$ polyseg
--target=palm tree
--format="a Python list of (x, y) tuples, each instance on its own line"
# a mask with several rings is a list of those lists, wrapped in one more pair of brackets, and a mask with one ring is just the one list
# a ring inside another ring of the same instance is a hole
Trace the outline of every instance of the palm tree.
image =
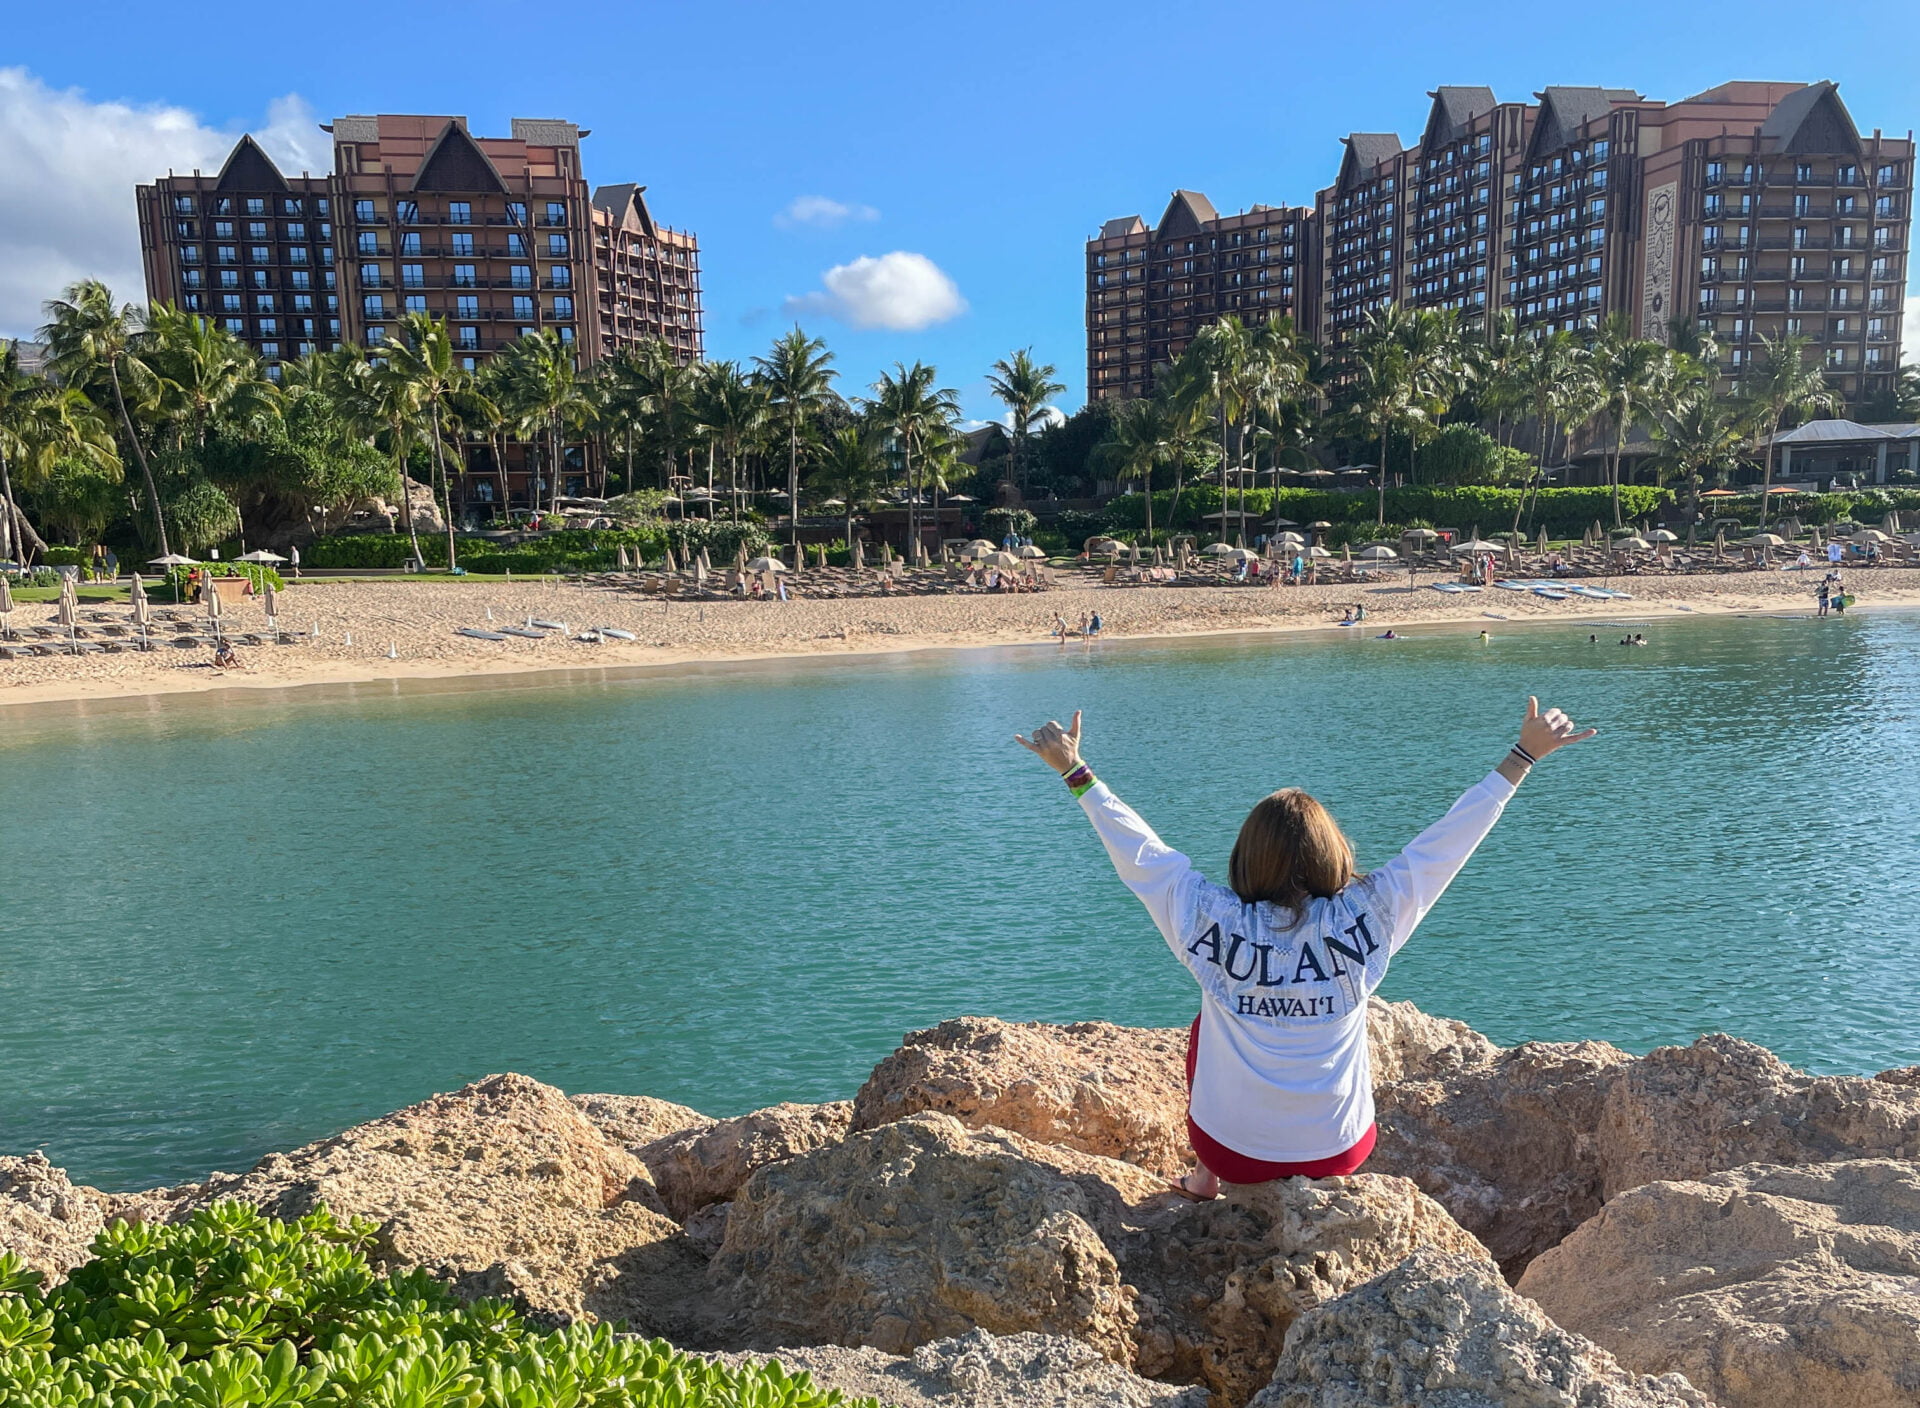
[(419, 384), (409, 377), (393, 373), (391, 349), (387, 347), (379, 361), (371, 363), (369, 373), (357, 384), (355, 398), (344, 406), (350, 420), (370, 436), (383, 430), (387, 435), (401, 501), (401, 517), (416, 561), (424, 561), (411, 510), (412, 493), (408, 475), (408, 457), (422, 419)]
[(554, 329), (543, 329), (516, 340), (498, 355), (506, 360), (505, 403), (524, 434), (545, 440), (548, 480), (548, 509), (556, 508), (562, 485), (565, 431), (582, 427), (592, 415), (592, 402), (581, 379), (573, 346), (562, 340)]
[(1033, 424), (1050, 399), (1064, 393), (1067, 387), (1053, 379), (1057, 368), (1052, 364), (1037, 364), (1032, 357), (1030, 347), (995, 362), (987, 380), (993, 395), (1009, 408), (1013, 441), (1012, 459), (1015, 478), (1023, 493), (1027, 490), (1027, 447)]
[(1349, 360), (1345, 413), (1360, 432), (1378, 440), (1380, 458), (1377, 473), (1377, 526), (1386, 526), (1384, 499), (1387, 476), (1387, 445), (1390, 434), (1407, 429), (1424, 416), (1407, 364), (1405, 348), (1394, 337), (1377, 336), (1358, 339)]
[(1654, 462), (1668, 480), (1680, 483), (1685, 491), (1685, 511), (1691, 523), (1698, 512), (1699, 493), (1706, 480), (1730, 478), (1750, 443), (1749, 422), (1739, 409), (1716, 394), (1710, 377), (1691, 381), (1657, 410), (1654, 436), (1662, 447)]
[(19, 509), (13, 492), (12, 473), (17, 466), (27, 484), (44, 478), (62, 456), (73, 456), (117, 479), (121, 469), (110, 431), (99, 419), (91, 402), (78, 389), (57, 387), (21, 368), (16, 345), (10, 341), (0, 345), (0, 560), (26, 560), (28, 547), (44, 551), (45, 545)]
[(1760, 522), (1762, 530), (1766, 527), (1774, 460), (1774, 440), (1788, 416), (1798, 419), (1820, 411), (1832, 411), (1839, 401), (1818, 365), (1809, 363), (1804, 355), (1810, 344), (1808, 337), (1790, 333), (1778, 340), (1762, 337), (1761, 354), (1749, 366), (1738, 387), (1742, 397), (1752, 409), (1754, 419), (1767, 439), (1763, 468), (1763, 489)]
[[(1259, 433), (1271, 448), (1269, 466), (1277, 469), (1280, 450), (1290, 434), (1300, 432), (1304, 400), (1317, 390), (1309, 380), (1309, 359), (1304, 349), (1304, 340), (1289, 317), (1274, 316), (1254, 329), (1250, 338), (1245, 391), (1247, 429), (1261, 422), (1266, 428)], [(1246, 492), (1243, 474), (1239, 498), (1241, 536), (1246, 531)], [(1253, 464), (1257, 470), (1257, 443)]]
[(1175, 417), (1172, 408), (1164, 401), (1142, 398), (1123, 403), (1119, 408), (1109, 436), (1096, 453), (1113, 468), (1119, 479), (1139, 478), (1145, 501), (1145, 526), (1147, 543), (1151, 547), (1154, 536), (1152, 475), (1156, 469), (1172, 462), (1175, 454)]
[(867, 426), (856, 424), (841, 428), (829, 435), (823, 447), (815, 476), (816, 480), (843, 500), (845, 515), (845, 542), (850, 554), (853, 546), (852, 530), (855, 507), (870, 497), (878, 485), (882, 471), (881, 455), (876, 438)]
[(767, 356), (754, 358), (757, 376), (763, 388), (776, 425), (784, 432), (788, 451), (788, 484), (791, 543), (795, 565), (799, 563), (799, 463), (802, 434), (814, 417), (839, 400), (831, 385), (837, 374), (831, 367), (833, 356), (822, 339), (810, 338), (797, 326), (776, 340)]
[(1403, 349), (1410, 394), (1424, 412), (1409, 428), (1409, 483), (1415, 480), (1417, 448), (1422, 428), (1437, 427), (1476, 368), (1464, 344), (1456, 313), (1450, 309), (1420, 309), (1405, 313), (1395, 321), (1390, 334)]
[(162, 506), (145, 449), (128, 410), (126, 391), (130, 382), (138, 389), (148, 388), (154, 379), (135, 352), (134, 343), (142, 325), (142, 316), (133, 305), (116, 306), (110, 290), (98, 280), (84, 280), (69, 286), (61, 297), (44, 305), (49, 320), (39, 334), (49, 347), (49, 368), (64, 385), (84, 389), (103, 374), (108, 382), (121, 428), (142, 472), (161, 557), (171, 555)]
[(919, 467), (914, 455), (934, 434), (951, 425), (959, 411), (957, 395), (952, 389), (935, 387), (937, 374), (934, 368), (917, 360), (911, 367), (898, 363), (892, 373), (884, 373), (874, 387), (875, 395), (862, 401), (868, 415), (892, 437), (908, 484), (908, 550), (910, 563), (917, 564), (922, 559), (917, 511)]
[(151, 308), (140, 348), (143, 362), (158, 377), (158, 405), (162, 412), (181, 421), (192, 444), (204, 448), (210, 430), (218, 423), (248, 425), (278, 414), (278, 395), (252, 349), (204, 315), (183, 312), (167, 304)]
[(1605, 416), (1612, 434), (1608, 462), (1608, 477), (1611, 488), (1614, 528), (1622, 526), (1620, 491), (1620, 462), (1626, 434), (1634, 422), (1652, 412), (1673, 377), (1673, 356), (1666, 344), (1635, 336), (1629, 316), (1616, 312), (1601, 324), (1591, 346), (1592, 367), (1600, 395), (1599, 413)]
[(376, 380), (399, 380), (406, 388), (393, 399), (412, 404), (426, 429), (433, 453), (435, 495), (441, 507), (447, 542), (447, 569), (458, 566), (450, 481), (446, 465), (443, 429), (462, 400), (474, 397), (473, 376), (459, 364), (446, 322), (424, 313), (409, 313), (402, 318), (398, 337), (388, 342), (385, 363), (375, 371)]
[[(1191, 372), (1185, 388), (1189, 397), (1203, 397), (1212, 403), (1217, 419), (1217, 431), (1221, 452), (1221, 535), (1225, 535), (1229, 450), (1229, 422), (1236, 423), (1238, 449), (1244, 452), (1245, 428), (1240, 422), (1249, 404), (1251, 344), (1247, 329), (1237, 316), (1229, 315), (1201, 329), (1182, 354), (1181, 362), (1190, 364)], [(1241, 469), (1241, 454), (1232, 454), (1232, 463), (1236, 476)]]
[(768, 408), (763, 390), (735, 361), (701, 363), (695, 387), (694, 413), (710, 444), (709, 490), (711, 486), (712, 450), (724, 452), (728, 467), (732, 516), (737, 520), (739, 513), (741, 455), (743, 450), (763, 424)]
[(1491, 414), (1495, 421), (1495, 440), (1504, 446), (1509, 443), (1509, 433), (1527, 410), (1529, 399), (1528, 371), (1537, 343), (1518, 331), (1515, 317), (1510, 311), (1499, 311), (1488, 325), (1481, 341), (1468, 347), (1475, 364), (1476, 399), (1481, 415)]

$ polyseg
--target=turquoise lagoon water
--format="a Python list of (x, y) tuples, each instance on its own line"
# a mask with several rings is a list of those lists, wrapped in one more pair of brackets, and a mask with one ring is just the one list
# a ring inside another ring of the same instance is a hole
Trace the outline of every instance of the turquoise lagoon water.
[(1265, 789), (1299, 783), (1328, 800), (1370, 864), (1391, 854), (1500, 757), (1530, 689), (1604, 732), (1543, 768), (1395, 966), (1387, 990), (1509, 1041), (1597, 1037), (1639, 1050), (1724, 1028), (1820, 1071), (1869, 1071), (1917, 1060), (1920, 619), (1888, 614), (1822, 622), (1801, 618), (1641, 622), (1652, 644), (1623, 650), (1617, 625), (1420, 633), (1400, 643), (1318, 636), (1050, 647), (634, 674), (585, 673), (469, 685), (339, 687), (0, 711), (0, 1153), (40, 1147), (79, 1178), (125, 1188), (234, 1168), (492, 1071), (515, 1069), (574, 1091), (648, 1092), (726, 1115), (776, 1100), (845, 1098), (906, 1030), (960, 1013), (1174, 1025), (1190, 1019), (1193, 994), (1056, 780), (1010, 740), (1014, 730), (1084, 707), (1089, 759), (1171, 840), (1219, 875), (1239, 819)]

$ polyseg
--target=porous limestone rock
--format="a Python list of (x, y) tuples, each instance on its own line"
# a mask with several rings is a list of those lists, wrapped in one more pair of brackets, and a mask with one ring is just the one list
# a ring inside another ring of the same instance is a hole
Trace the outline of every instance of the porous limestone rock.
[(1217, 1395), (1216, 1401), (1237, 1408), (1269, 1381), (1290, 1327), (1302, 1314), (1374, 1277), (1423, 1247), (1492, 1262), (1488, 1252), (1431, 1199), (1404, 1178), (1363, 1174), (1319, 1180), (1296, 1178), (1260, 1185), (1226, 1187), (1224, 1199), (1208, 1204), (1179, 1203), (1169, 1214), (1137, 1218), (1137, 1227), (1117, 1241), (1123, 1278), (1140, 1289), (1137, 1371), (1157, 1378), (1205, 1382)]
[(704, 1207), (730, 1199), (755, 1170), (839, 1141), (848, 1133), (854, 1109), (850, 1101), (815, 1105), (783, 1103), (734, 1118), (689, 1127), (636, 1149), (673, 1217), (683, 1222)]
[(38, 1152), (19, 1157), (0, 1157), (0, 1252), (11, 1252), (51, 1281), (58, 1279), (86, 1259), (90, 1243), (106, 1224), (112, 1199), (95, 1189), (71, 1183), (66, 1174)]
[(1920, 1164), (1889, 1160), (1854, 1160), (1802, 1167), (1753, 1165), (1691, 1181), (1656, 1182), (1618, 1195), (1559, 1246), (1534, 1261), (1518, 1285), (1554, 1319), (1605, 1346), (1624, 1364), (1645, 1372), (1679, 1371), (1726, 1408), (1907, 1408), (1920, 1402)]
[(1051, 1150), (1003, 1130), (970, 1130), (950, 1115), (929, 1112), (851, 1135), (843, 1141), (756, 1171), (730, 1206), (723, 1243), (709, 1270), (710, 1283), (737, 1307), (739, 1333), (747, 1344), (833, 1343), (899, 1353), (979, 1327), (999, 1335), (1030, 1331), (1073, 1337), (1123, 1365), (1132, 1358), (1133, 1298), (1098, 1227), (1118, 1228), (1128, 1199), (1152, 1195), (1157, 1182), (1137, 1168), (1071, 1151)]
[(924, 1345), (903, 1358), (870, 1348), (823, 1346), (778, 1349), (769, 1355), (720, 1355), (728, 1362), (774, 1357), (790, 1372), (806, 1372), (817, 1386), (854, 1398), (872, 1397), (891, 1408), (1209, 1408), (1209, 1395), (1203, 1387), (1170, 1385), (1139, 1377), (1074, 1339), (1028, 1333), (998, 1337), (981, 1330)]
[(1270, 1382), (1248, 1408), (1560, 1408), (1714, 1408), (1709, 1399), (1680, 1375), (1651, 1376), (1630, 1372), (1596, 1344), (1554, 1324), (1533, 1303), (1514, 1293), (1488, 1261), (1424, 1248), (1371, 1281), (1304, 1314), (1296, 1324)]
[(1605, 1042), (1530, 1043), (1502, 1050), (1489, 1059), (1431, 1077), (1386, 1082), (1376, 1088), (1378, 1139), (1368, 1170), (1410, 1178), (1482, 1241), (1511, 1276), (1598, 1210), (1603, 1196), (1595, 1137), (1610, 1075), (1634, 1058)]
[(1491, 1061), (1501, 1050), (1491, 1040), (1460, 1021), (1426, 1014), (1411, 1001), (1389, 1002), (1376, 996), (1369, 999), (1368, 1034), (1372, 1075), (1376, 1083), (1409, 1079), (1433, 1079)]
[(1859, 1158), (1920, 1159), (1920, 1087), (1882, 1078), (1814, 1076), (1794, 1068), (1761, 1046), (1716, 1033), (1687, 1046), (1663, 1047), (1611, 1074), (1596, 1137), (1605, 1197), (1655, 1181), (1691, 1179), (1752, 1163), (1796, 1165)]
[(687, 1130), (710, 1127), (715, 1120), (688, 1107), (654, 1097), (599, 1093), (570, 1095), (570, 1100), (608, 1138), (636, 1153), (643, 1146)]
[[(607, 1311), (590, 1301), (616, 1278), (609, 1265), (678, 1236), (640, 1162), (606, 1135), (563, 1093), (524, 1076), (507, 1074), (490, 1077), (291, 1152), (270, 1154), (244, 1175), (214, 1174), (203, 1184), (172, 1190), (180, 1200), (175, 1217), (225, 1198), (248, 1202), (277, 1217), (298, 1217), (323, 1202), (336, 1216), (369, 1218), (380, 1224), (374, 1256), (392, 1268), (422, 1267), (449, 1279), (466, 1294), (511, 1295), (537, 1316), (557, 1321)], [(625, 1300), (611, 1313), (628, 1314), (635, 1308)]]
[(1177, 1174), (1192, 1163), (1185, 1132), (1184, 1030), (1133, 1029), (1095, 1021), (1056, 1026), (965, 1016), (907, 1035), (900, 1049), (880, 1063), (854, 1099), (853, 1129), (867, 1131), (926, 1110), (949, 1114), (972, 1128), (999, 1127), (1042, 1142), (1129, 1162), (1161, 1173)]

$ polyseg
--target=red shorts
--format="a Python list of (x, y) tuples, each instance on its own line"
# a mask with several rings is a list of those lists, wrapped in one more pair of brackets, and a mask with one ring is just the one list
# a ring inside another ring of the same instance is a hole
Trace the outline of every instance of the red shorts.
[[(1341, 1153), (1321, 1159), (1303, 1162), (1268, 1162), (1247, 1157), (1224, 1146), (1200, 1129), (1189, 1115), (1187, 1125), (1190, 1143), (1201, 1164), (1223, 1181), (1238, 1184), (1254, 1184), (1291, 1177), (1323, 1178), (1351, 1174), (1359, 1169), (1374, 1149), (1377, 1128), (1371, 1124), (1354, 1146)], [(1197, 1059), (1197, 1043), (1201, 1018), (1197, 1015), (1190, 1029), (1186, 1058), (1186, 1081), (1191, 1092)]]

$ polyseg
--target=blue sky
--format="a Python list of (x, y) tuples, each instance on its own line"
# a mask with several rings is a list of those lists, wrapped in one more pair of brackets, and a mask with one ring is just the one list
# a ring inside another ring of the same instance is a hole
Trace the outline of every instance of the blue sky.
[[(202, 164), (239, 129), (270, 129), (282, 153), (325, 141), (309, 124), (343, 112), (463, 112), (476, 132), (504, 134), (510, 116), (565, 116), (594, 131), (583, 147), (590, 180), (645, 182), (657, 219), (696, 230), (702, 242), (710, 356), (747, 357), (807, 308), (806, 324), (835, 346), (849, 391), (898, 358), (934, 361), (974, 416), (996, 413), (982, 380), (993, 359), (1026, 344), (1059, 367), (1069, 409), (1083, 396), (1081, 244), (1103, 218), (1137, 212), (1153, 220), (1175, 185), (1202, 189), (1225, 211), (1258, 202), (1305, 203), (1334, 175), (1341, 135), (1358, 128), (1417, 135), (1436, 84), (1486, 84), (1516, 100), (1549, 83), (1622, 85), (1672, 100), (1734, 77), (1837, 81), (1859, 125), (1902, 133), (1920, 124), (1920, 4), (1870, 0), (1823, 11), (1804, 4), (1622, 1), (1609, 7), (1373, 5), (988, 3), (969, 6), (577, 3), (559, 7), (475, 0), (350, 9), (215, 3), (89, 7), (12, 5), (0, 54), (0, 333), (25, 333), (48, 281), (85, 268), (139, 295), (129, 174)], [(918, 328), (847, 326), (861, 317), (930, 322)]]

